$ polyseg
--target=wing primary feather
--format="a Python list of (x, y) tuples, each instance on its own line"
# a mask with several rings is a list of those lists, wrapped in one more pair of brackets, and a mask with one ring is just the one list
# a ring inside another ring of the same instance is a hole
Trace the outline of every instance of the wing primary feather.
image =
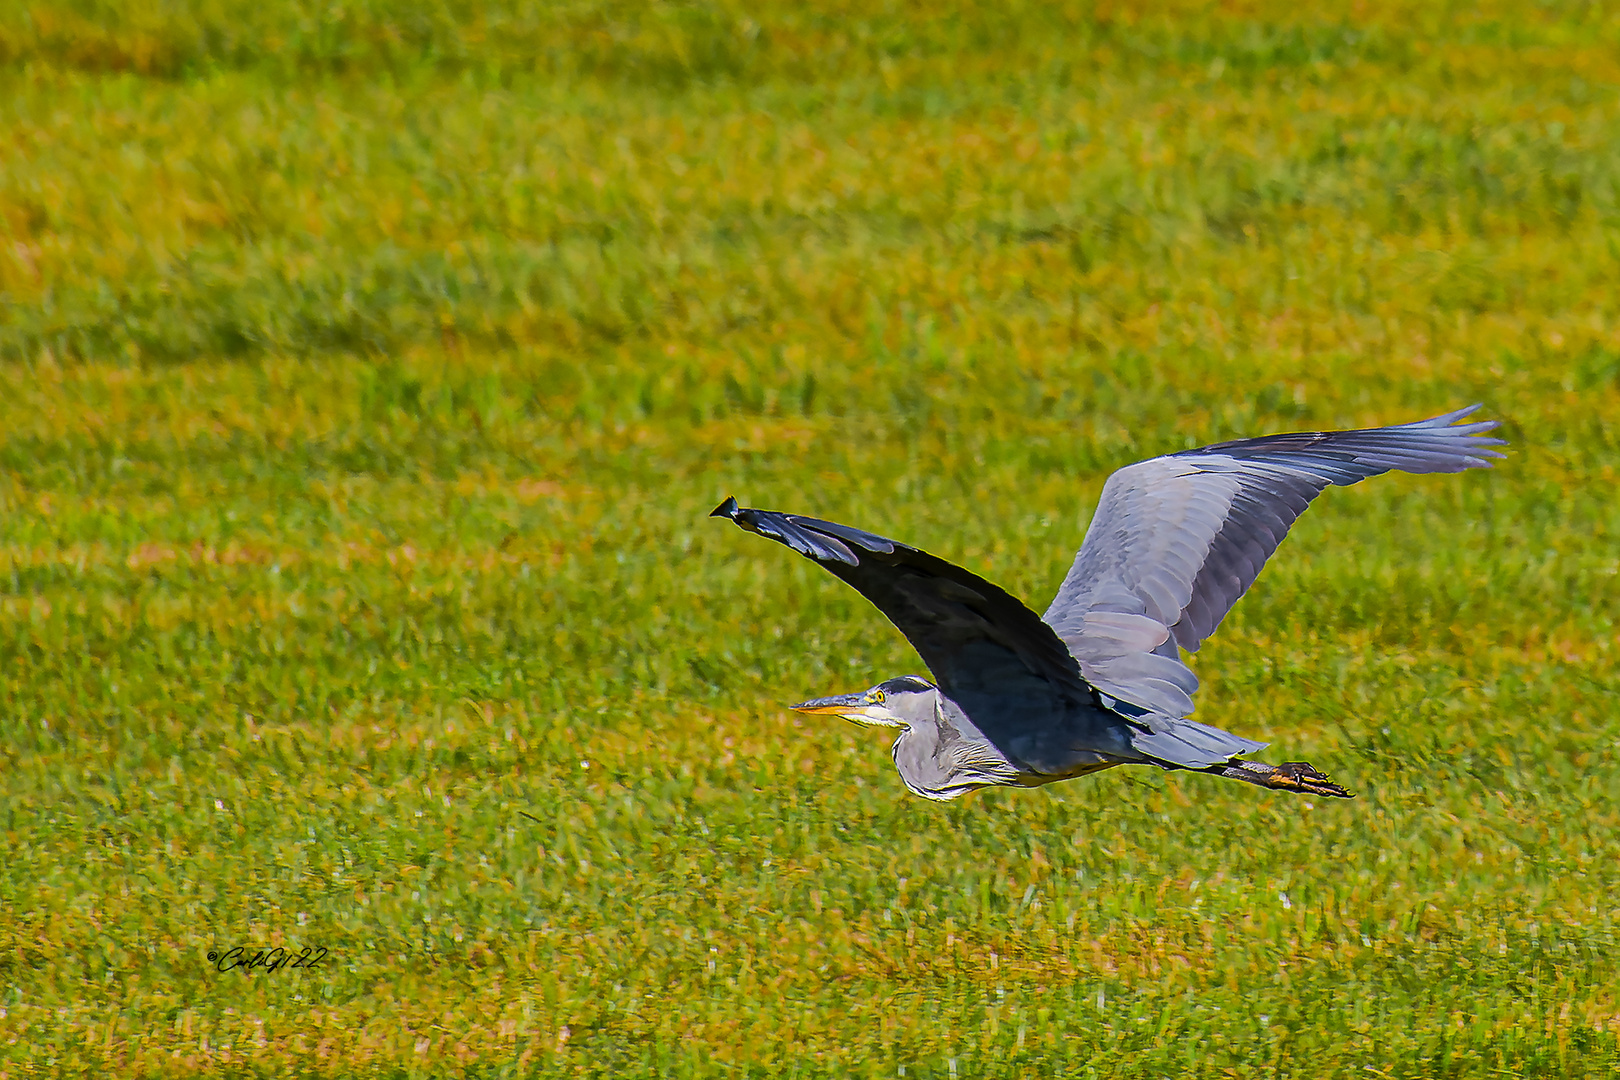
[(729, 497), (712, 514), (730, 519), (739, 527), (782, 543), (817, 562), (870, 600), (909, 640), (942, 688), (949, 689), (958, 702), (996, 698), (999, 716), (1041, 715), (1041, 696), (1090, 703), (1094, 695), (1077, 662), (1057, 633), (1019, 600), (982, 577), (921, 550), (857, 528), (793, 514), (741, 507)]

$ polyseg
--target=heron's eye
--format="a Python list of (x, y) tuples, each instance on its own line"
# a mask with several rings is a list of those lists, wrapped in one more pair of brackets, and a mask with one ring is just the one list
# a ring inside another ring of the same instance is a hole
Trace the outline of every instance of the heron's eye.
[(871, 691), (870, 698), (874, 704), (882, 704), (885, 699), (884, 691), (878, 690)]

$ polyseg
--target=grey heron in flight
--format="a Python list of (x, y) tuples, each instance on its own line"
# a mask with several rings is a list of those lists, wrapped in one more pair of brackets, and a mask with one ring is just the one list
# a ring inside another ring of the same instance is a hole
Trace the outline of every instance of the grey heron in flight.
[(892, 755), (904, 784), (917, 795), (943, 801), (986, 786), (1038, 786), (1129, 763), (1200, 771), (1265, 787), (1319, 796), (1351, 797), (1308, 763), (1267, 764), (1245, 758), (1265, 745), (1190, 719), (1198, 681), (1179, 651), (1195, 652), (1251, 584), (1299, 514), (1330, 484), (1348, 485), (1391, 470), (1428, 474), (1489, 467), (1502, 440), (1484, 436), (1497, 421), (1464, 421), (1478, 405), (1422, 421), (1374, 429), (1283, 434), (1226, 442), (1140, 461), (1109, 477), (1074, 563), (1043, 617), (994, 584), (931, 554), (857, 528), (793, 514), (743, 508), (730, 496), (711, 513), (785, 545), (823, 566), (864, 595), (909, 639), (936, 681), (907, 674), (861, 692), (814, 699), (791, 707), (801, 712), (838, 715), (864, 725), (899, 728)]

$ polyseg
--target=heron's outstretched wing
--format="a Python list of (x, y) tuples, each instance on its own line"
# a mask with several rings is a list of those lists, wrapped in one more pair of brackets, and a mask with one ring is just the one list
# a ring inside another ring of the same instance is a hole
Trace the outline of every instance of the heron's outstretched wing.
[(905, 635), (932, 672), (939, 687), (971, 712), (975, 699), (1021, 697), (1034, 703), (1038, 695), (1090, 703), (1094, 695), (1082, 678), (1078, 664), (1053, 629), (1016, 598), (974, 574), (919, 549), (848, 526), (792, 514), (741, 507), (729, 497), (710, 515), (729, 518), (742, 528), (780, 542), (820, 564), (864, 595)]
[(1070, 648), (1087, 680), (1103, 692), (1145, 709), (1179, 718), (1190, 714), (1197, 679), (1181, 660), (1176, 647), (1195, 652), (1251, 584), (1299, 514), (1329, 484), (1348, 485), (1393, 469), (1420, 474), (1488, 467), (1501, 440), (1482, 436), (1496, 421), (1461, 423), (1478, 405), (1422, 421), (1383, 428), (1319, 433), (1290, 433), (1222, 443), (1142, 461), (1116, 471), (1105, 484), (1094, 517), (1069, 573), (1044, 617)]

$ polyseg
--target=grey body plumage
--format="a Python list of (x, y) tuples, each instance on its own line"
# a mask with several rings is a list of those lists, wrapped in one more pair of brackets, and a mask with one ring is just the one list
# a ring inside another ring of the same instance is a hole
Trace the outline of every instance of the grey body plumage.
[(1348, 794), (1304, 762), (1272, 765), (1242, 759), (1265, 745), (1189, 719), (1197, 680), (1179, 653), (1196, 651), (1249, 586), (1299, 514), (1326, 486), (1351, 484), (1389, 470), (1426, 473), (1488, 467), (1502, 441), (1484, 436), (1496, 422), (1463, 422), (1472, 408), (1409, 424), (1365, 430), (1274, 435), (1213, 445), (1138, 462), (1111, 475), (1072, 567), (1043, 617), (983, 578), (918, 549), (850, 526), (795, 515), (741, 507), (730, 497), (712, 512), (810, 557), (868, 597), (912, 643), (938, 683), (907, 675), (863, 692), (801, 702), (795, 709), (901, 729), (893, 748), (896, 767), (911, 792), (946, 800), (985, 786), (1036, 786), (1127, 763), (1203, 771), (1271, 788), (1328, 796)]

